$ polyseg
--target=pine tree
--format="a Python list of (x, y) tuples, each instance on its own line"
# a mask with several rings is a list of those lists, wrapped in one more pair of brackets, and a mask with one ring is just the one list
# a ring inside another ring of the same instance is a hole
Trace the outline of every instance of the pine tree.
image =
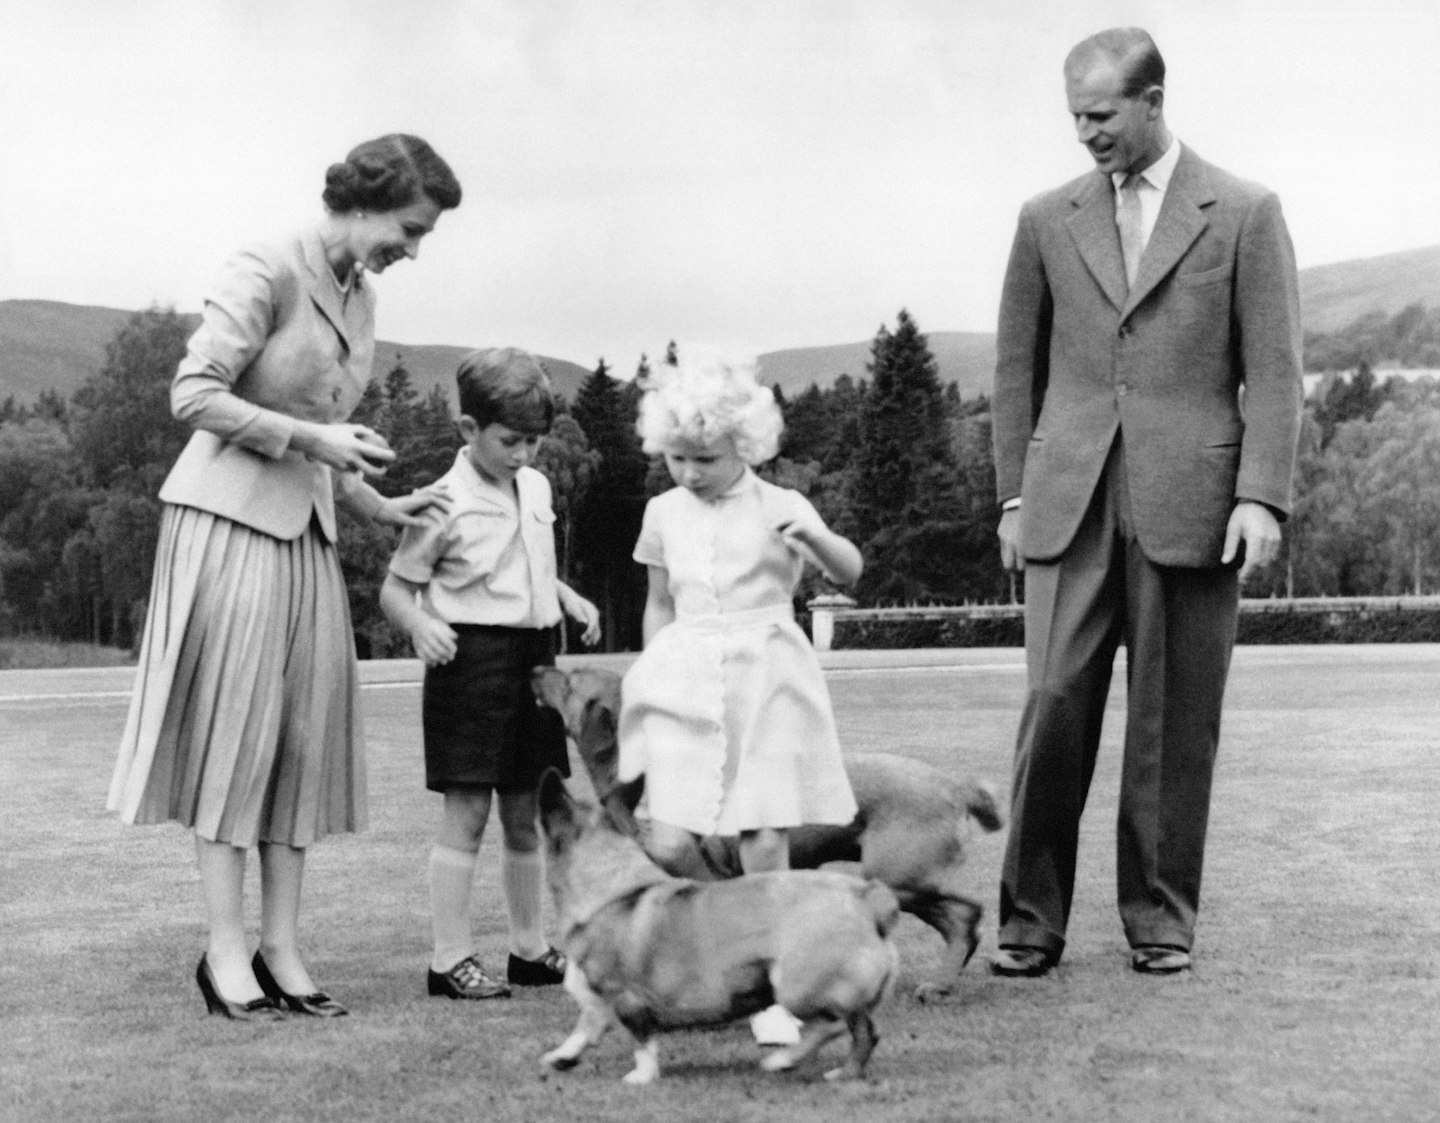
[(628, 650), (640, 647), (640, 620), (645, 594), (645, 574), (631, 557), (639, 532), (646, 496), (647, 459), (641, 450), (634, 419), (640, 390), (632, 383), (622, 383), (611, 377), (603, 358), (578, 391), (571, 413), (601, 459), (593, 481), (575, 513), (572, 567), (581, 590), (600, 607), (606, 650)]
[(785, 426), (780, 455), (800, 463), (811, 462), (822, 463), (833, 439), (831, 411), (827, 397), (813, 382), (805, 391), (782, 405)]
[(153, 309), (133, 314), (107, 345), (104, 366), (76, 390), (69, 411), (69, 431), (88, 483), (98, 487), (123, 487), (137, 494), (153, 495), (191, 434), (186, 426), (173, 418), (170, 408), (170, 386), (191, 332), (173, 309)]
[(964, 556), (969, 553), (958, 471), (950, 445), (947, 412), (935, 362), (925, 338), (907, 311), (900, 311), (894, 333), (882, 325), (872, 343), (871, 382), (860, 407), (857, 444), (851, 468), (850, 511), (854, 535), (866, 558), (866, 570), (857, 591), (864, 601), (913, 602), (955, 598), (962, 594)]
[[(577, 514), (596, 477), (601, 461), (601, 455), (591, 448), (587, 435), (567, 409), (558, 413), (550, 432), (541, 443), (534, 467), (545, 474), (551, 485), (552, 507), (555, 514), (555, 538), (558, 576), (568, 584), (574, 584), (574, 545)], [(572, 622), (567, 621), (561, 651), (573, 649), (575, 630)]]

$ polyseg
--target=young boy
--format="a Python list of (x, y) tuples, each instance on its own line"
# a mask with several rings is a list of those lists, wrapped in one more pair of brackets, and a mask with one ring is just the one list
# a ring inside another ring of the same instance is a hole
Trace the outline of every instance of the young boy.
[[(427, 982), (429, 995), (460, 999), (508, 997), (511, 985), (549, 985), (563, 981), (564, 957), (542, 936), (543, 865), (537, 826), (536, 783), (548, 765), (569, 774), (565, 733), (556, 715), (537, 706), (529, 685), (532, 668), (554, 663), (554, 630), (563, 613), (583, 624), (583, 642), (593, 645), (601, 635), (597, 608), (557, 579), (550, 486), (545, 476), (529, 465), (554, 417), (554, 402), (547, 375), (535, 357), (516, 349), (485, 349), (468, 354), (457, 371), (462, 447), (452, 468), (440, 481), (451, 498), (449, 510), (405, 531), (380, 594), (380, 604), (391, 624), (407, 633), (418, 657), (426, 664), (422, 708), (427, 789), (443, 793), (442, 820), (428, 864), (434, 946)], [(510, 950), (505, 980), (484, 971), (471, 936), (470, 900), (477, 855), (495, 791), (504, 835), (501, 876), (509, 916)]]

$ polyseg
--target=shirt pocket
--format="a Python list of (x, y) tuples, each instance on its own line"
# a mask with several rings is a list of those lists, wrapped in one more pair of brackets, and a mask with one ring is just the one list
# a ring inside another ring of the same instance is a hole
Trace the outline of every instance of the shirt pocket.
[(474, 576), (481, 576), (495, 573), (516, 533), (513, 519), (502, 509), (486, 506), (477, 506), (460, 512), (454, 516), (452, 535), (459, 546), (450, 564)]
[(555, 547), (555, 531), (556, 515), (551, 508), (538, 508), (529, 512), (523, 523), (523, 534), (529, 549), (540, 548), (553, 555)]

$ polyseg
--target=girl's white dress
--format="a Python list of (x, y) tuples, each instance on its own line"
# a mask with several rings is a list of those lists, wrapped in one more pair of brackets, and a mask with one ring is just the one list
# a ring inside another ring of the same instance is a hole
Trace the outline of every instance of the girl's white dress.
[(806, 823), (850, 823), (857, 810), (843, 764), (828, 691), (813, 647), (793, 618), (791, 597), (803, 573), (804, 562), (786, 546), (774, 528), (812, 509), (800, 493), (767, 483), (747, 470), (736, 484), (714, 500), (703, 500), (679, 486), (649, 501), (634, 556), (637, 562), (666, 569), (677, 618), (657, 633), (624, 677), (619, 731), (621, 779), (644, 775), (651, 818), (701, 834), (731, 834), (762, 827), (787, 828)]

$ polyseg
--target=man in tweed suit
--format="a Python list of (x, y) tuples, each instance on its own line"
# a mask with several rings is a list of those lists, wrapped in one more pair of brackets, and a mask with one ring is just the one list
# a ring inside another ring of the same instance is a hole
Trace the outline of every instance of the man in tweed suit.
[(1117, 834), (1119, 908), (1135, 971), (1161, 975), (1189, 968), (1224, 685), (1235, 634), (1240, 584), (1249, 572), (1275, 558), (1288, 505), (1302, 398), (1298, 290), (1293, 251), (1276, 196), (1205, 162), (1173, 138), (1164, 121), (1164, 65), (1150, 36), (1137, 28), (1101, 32), (1074, 47), (1063, 66), (1069, 110), (1096, 170), (1024, 204), (1007, 269), (999, 320), (993, 413), (1002, 561), (1026, 574), (1027, 695), (1016, 751), (1011, 828), (1002, 873), (996, 974), (1044, 975), (1062, 955), (1072, 897), (1079, 823), (1094, 766), (1115, 652), (1122, 640), (1127, 650), (1127, 714)]

